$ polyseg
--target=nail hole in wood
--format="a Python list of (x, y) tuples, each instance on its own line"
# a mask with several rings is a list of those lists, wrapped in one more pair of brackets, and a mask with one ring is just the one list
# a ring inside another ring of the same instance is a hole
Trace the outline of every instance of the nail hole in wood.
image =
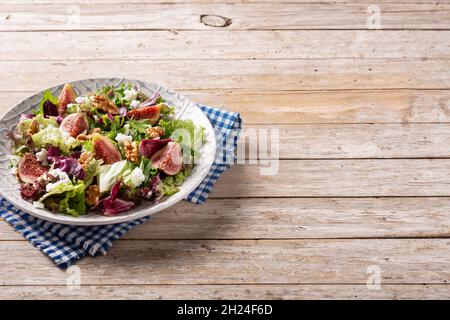
[(216, 27), (226, 27), (230, 25), (231, 25), (232, 21), (231, 19), (217, 15), (201, 15), (200, 18), (200, 22), (207, 26)]

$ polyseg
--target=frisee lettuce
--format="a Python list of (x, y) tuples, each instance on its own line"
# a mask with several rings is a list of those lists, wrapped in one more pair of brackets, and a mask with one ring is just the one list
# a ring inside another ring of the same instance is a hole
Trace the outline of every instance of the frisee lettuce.
[(46, 128), (33, 135), (32, 136), (33, 143), (37, 147), (51, 146), (58, 147), (63, 153), (68, 154), (70, 150), (75, 148), (79, 146), (82, 142), (75, 139), (69, 135), (56, 127), (50, 126)]
[(190, 174), (191, 170), (188, 166), (181, 171), (177, 174), (173, 176), (168, 176), (161, 180), (161, 191), (164, 197), (165, 196), (170, 196), (178, 192), (179, 188)]
[(78, 181), (73, 187), (70, 191), (65, 192), (64, 196), (61, 200), (59, 204), (59, 211), (66, 214), (76, 216), (82, 215), (86, 213), (85, 192), (85, 185), (83, 181)]

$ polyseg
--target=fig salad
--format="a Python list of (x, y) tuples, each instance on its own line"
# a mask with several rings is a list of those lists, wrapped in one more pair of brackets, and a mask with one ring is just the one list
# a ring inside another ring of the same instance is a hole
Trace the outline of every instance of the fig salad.
[(49, 91), (44, 92), (39, 107), (30, 114), (22, 114), (18, 123), (11, 135), (13, 150), (10, 161), (10, 166), (20, 183), (20, 193), (22, 198), (33, 202), (34, 207), (73, 216), (81, 216), (92, 210), (107, 216), (115, 215), (128, 210), (146, 201), (157, 202), (178, 192), (180, 187), (191, 172), (193, 163), (201, 155), (201, 147), (204, 137), (204, 129), (189, 120), (176, 119), (173, 108), (157, 93), (149, 96), (131, 84), (122, 84), (116, 87), (106, 86), (94, 92), (78, 95), (70, 84), (66, 84), (57, 98)]

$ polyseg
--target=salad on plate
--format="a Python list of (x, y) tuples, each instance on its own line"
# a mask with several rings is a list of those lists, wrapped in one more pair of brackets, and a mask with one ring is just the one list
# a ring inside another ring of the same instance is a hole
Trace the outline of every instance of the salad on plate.
[(200, 157), (204, 129), (194, 124), (192, 120), (183, 120), (175, 118), (174, 109), (157, 93), (149, 96), (131, 84), (122, 84), (118, 86), (106, 86), (95, 91), (78, 96), (70, 84), (66, 84), (57, 98), (49, 91), (44, 92), (39, 107), (30, 114), (22, 114), (18, 123), (11, 135), (13, 149), (10, 158), (10, 167), (19, 180), (21, 197), (32, 202), (34, 207), (73, 216), (81, 216), (92, 210), (107, 216), (115, 215), (126, 211), (144, 202), (155, 203), (178, 192), (179, 188), (190, 174), (195, 160)]

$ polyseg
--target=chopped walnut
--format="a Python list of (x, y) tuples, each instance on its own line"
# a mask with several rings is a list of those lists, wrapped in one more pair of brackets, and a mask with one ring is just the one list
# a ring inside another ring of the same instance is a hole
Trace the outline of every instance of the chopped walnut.
[(79, 141), (85, 141), (90, 139), (90, 136), (89, 135), (81, 134), (80, 134), (75, 138)]
[(137, 95), (137, 99), (141, 101), (145, 101), (149, 99), (149, 97), (142, 92), (140, 91), (138, 91)]
[(76, 138), (77, 140), (82, 141), (86, 141), (92, 138), (92, 135), (96, 133), (100, 133), (101, 132), (100, 128), (94, 128), (88, 132), (90, 133), (88, 134), (79, 134)]
[(91, 97), (91, 99), (92, 103), (96, 109), (109, 113), (114, 115), (119, 113), (118, 107), (105, 95), (97, 94)]
[(86, 170), (89, 163), (93, 158), (94, 156), (92, 152), (86, 151), (88, 152), (83, 152), (80, 156), (79, 160), (78, 160), (83, 169)]
[(29, 128), (27, 134), (30, 136), (38, 132), (39, 130), (39, 123), (34, 119), (31, 123)]
[(147, 129), (146, 131), (150, 138), (154, 139), (155, 138), (161, 137), (164, 133), (163, 128), (159, 126), (155, 126), (157, 127), (152, 127)]
[(89, 206), (93, 206), (97, 204), (100, 198), (100, 194), (99, 187), (96, 185), (90, 185), (86, 191), (86, 202)]
[(137, 163), (138, 161), (138, 146), (136, 142), (135, 141), (131, 142), (127, 141), (124, 141), (124, 147), (126, 159), (133, 163)]

